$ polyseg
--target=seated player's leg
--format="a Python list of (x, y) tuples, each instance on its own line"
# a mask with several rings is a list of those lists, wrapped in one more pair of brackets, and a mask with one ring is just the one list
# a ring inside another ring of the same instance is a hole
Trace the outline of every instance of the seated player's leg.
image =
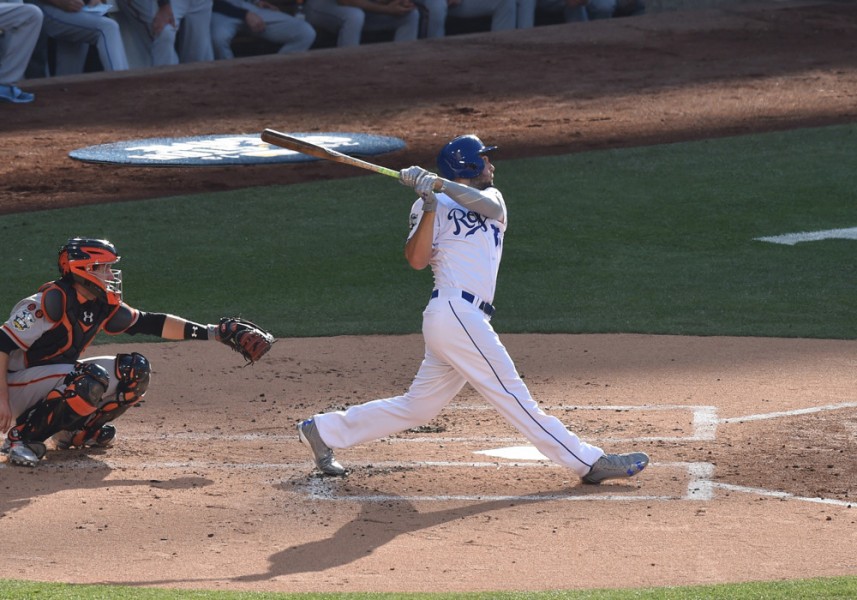
[(11, 463), (24, 466), (35, 466), (44, 455), (45, 450), (44, 441), (59, 431), (78, 428), (96, 411), (109, 384), (109, 375), (106, 369), (95, 363), (77, 363), (74, 370), (66, 376), (61, 386), (50, 391), (44, 400), (40, 401), (23, 414), (18, 417), (16, 426), (8, 431), (9, 450), (8, 455)]

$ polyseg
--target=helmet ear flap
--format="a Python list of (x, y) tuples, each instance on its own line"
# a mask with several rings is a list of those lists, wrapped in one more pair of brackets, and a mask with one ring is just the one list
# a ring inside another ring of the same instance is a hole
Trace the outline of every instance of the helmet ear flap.
[(58, 266), (61, 277), (65, 275), (69, 272), (69, 266), (67, 254), (61, 249), (59, 253), (58, 260)]

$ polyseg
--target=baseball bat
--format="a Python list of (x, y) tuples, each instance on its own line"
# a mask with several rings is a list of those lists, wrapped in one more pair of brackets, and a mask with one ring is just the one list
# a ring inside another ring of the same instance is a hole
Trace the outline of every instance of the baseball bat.
[(312, 156), (323, 159), (353, 166), (398, 179), (399, 171), (391, 169), (365, 161), (313, 143), (293, 137), (271, 129), (265, 129), (261, 135), (261, 139), (267, 143)]

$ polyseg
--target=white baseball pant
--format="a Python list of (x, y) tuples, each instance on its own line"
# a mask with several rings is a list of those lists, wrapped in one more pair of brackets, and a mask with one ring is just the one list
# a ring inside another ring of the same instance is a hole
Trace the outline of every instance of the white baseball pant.
[(602, 449), (582, 441), (556, 418), (542, 411), (520, 377), (511, 358), (490, 323), (489, 318), (475, 306), (463, 299), (458, 294), (442, 294), (430, 301), (423, 314), (423, 333), (426, 345), (425, 357), (408, 391), (403, 395), (353, 406), (344, 411), (331, 412), (314, 416), (319, 433), (326, 444), (333, 448), (346, 448), (425, 424), (436, 416), (457, 394), (467, 382), (478, 392), (512, 425), (520, 432), (546, 457), (583, 477), (604, 453)]

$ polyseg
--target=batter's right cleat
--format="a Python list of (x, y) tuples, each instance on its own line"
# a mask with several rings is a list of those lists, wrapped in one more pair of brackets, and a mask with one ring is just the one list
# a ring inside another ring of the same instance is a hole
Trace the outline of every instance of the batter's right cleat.
[(335, 460), (333, 451), (325, 444), (320, 435), (313, 419), (310, 418), (297, 425), (300, 441), (311, 449), (313, 453), (316, 466), (322, 473), (332, 476), (345, 476), (348, 472)]
[(36, 442), (10, 441), (7, 439), (3, 447), (3, 453), (7, 454), (9, 462), (15, 465), (31, 467), (35, 467), (44, 456), (46, 452), (46, 447), (44, 443)]
[(636, 453), (620, 454), (606, 454), (599, 458), (593, 465), (587, 475), (582, 478), (582, 481), (587, 484), (599, 484), (605, 480), (631, 477), (642, 471), (648, 464), (650, 459), (645, 453), (637, 452)]

